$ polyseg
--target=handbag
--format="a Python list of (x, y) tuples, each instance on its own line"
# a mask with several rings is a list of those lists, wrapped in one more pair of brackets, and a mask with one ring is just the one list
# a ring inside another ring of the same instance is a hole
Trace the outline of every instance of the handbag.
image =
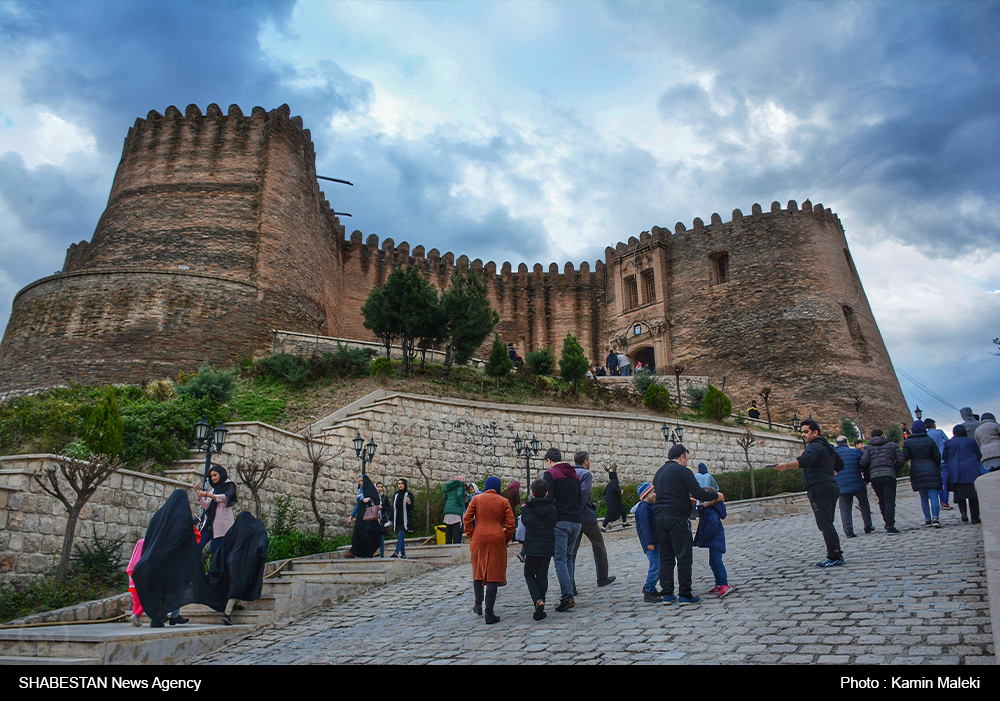
[(363, 521), (368, 522), (374, 521), (378, 521), (380, 516), (380, 505), (373, 504), (365, 509), (363, 517)]

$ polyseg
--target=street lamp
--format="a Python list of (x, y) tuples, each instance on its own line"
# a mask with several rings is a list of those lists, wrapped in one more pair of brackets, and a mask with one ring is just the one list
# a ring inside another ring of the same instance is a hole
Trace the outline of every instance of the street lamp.
[(793, 414), (792, 423), (793, 428), (795, 432), (798, 432), (801, 425), (801, 420), (797, 417), (797, 413)]
[(356, 437), (352, 440), (356, 455), (361, 460), (362, 466), (362, 475), (366, 475), (366, 466), (372, 462), (377, 446), (372, 437), (366, 445), (358, 430)]
[(211, 453), (220, 454), (226, 437), (228, 432), (221, 420), (219, 424), (213, 431), (210, 426), (206, 421), (203, 415), (200, 420), (195, 424), (198, 450), (206, 452), (206, 458), (204, 474), (205, 487), (206, 489), (210, 486), (209, 473), (211, 466)]
[(919, 407), (918, 405), (917, 405), (914, 412), (916, 417), (918, 421), (922, 419), (922, 411)]
[(523, 442), (519, 435), (515, 436), (514, 443), (518, 457), (524, 456), (527, 483), (527, 487), (530, 491), (531, 480), (530, 473), (530, 459), (534, 454), (536, 457), (540, 449), (540, 442), (533, 436), (529, 444), (525, 439)]
[(679, 423), (673, 428), (669, 428), (665, 421), (661, 428), (664, 439), (674, 445), (681, 442), (683, 437), (683, 428)]

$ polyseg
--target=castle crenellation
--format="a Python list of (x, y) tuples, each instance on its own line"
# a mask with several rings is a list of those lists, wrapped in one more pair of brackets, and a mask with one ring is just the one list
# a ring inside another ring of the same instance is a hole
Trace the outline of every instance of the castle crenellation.
[(318, 182), (311, 133), (286, 105), (268, 111), (256, 106), (247, 117), (236, 104), (225, 113), (213, 102), (204, 113), (195, 105), (150, 112), (129, 128), (107, 205), (91, 239), (70, 245), (62, 272), (30, 284), (18, 293), (0, 351), (0, 391), (7, 392), (71, 382), (138, 382), (172, 376), (206, 362), (225, 364), (268, 348), (274, 330), (371, 341), (359, 310), (367, 297), (400, 264), (413, 264), (441, 290), (459, 267), (484, 275), (491, 303), (502, 319), (496, 331), (522, 354), (545, 346), (559, 354), (566, 334), (574, 334), (596, 366), (612, 348), (664, 374), (704, 375), (727, 390), (738, 408), (770, 385), (775, 418), (787, 422), (793, 412), (820, 417), (828, 423), (853, 413), (853, 395), (867, 396), (862, 422), (883, 424), (908, 418), (908, 411), (851, 256), (839, 217), (820, 203), (752, 204), (749, 216), (736, 208), (726, 223), (718, 213), (670, 229), (655, 226), (605, 249), (604, 261), (501, 264), (388, 237), (346, 231)]

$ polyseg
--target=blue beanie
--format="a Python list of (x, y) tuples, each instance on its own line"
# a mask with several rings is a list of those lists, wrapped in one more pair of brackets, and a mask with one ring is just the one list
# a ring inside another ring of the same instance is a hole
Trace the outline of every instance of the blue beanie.
[(912, 424), (911, 429), (911, 434), (926, 434), (926, 429), (924, 424), (921, 420), (917, 420)]
[(487, 479), (484, 486), (484, 491), (493, 490), (498, 494), (502, 491), (502, 484), (500, 478), (493, 476)]

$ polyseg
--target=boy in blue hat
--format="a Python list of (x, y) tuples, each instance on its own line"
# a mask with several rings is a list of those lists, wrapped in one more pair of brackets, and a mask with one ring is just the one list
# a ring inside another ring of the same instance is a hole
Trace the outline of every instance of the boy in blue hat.
[(643, 551), (649, 561), (649, 567), (646, 582), (643, 589), (644, 602), (651, 603), (661, 603), (662, 595), (656, 588), (656, 583), (659, 579), (660, 561), (659, 541), (656, 534), (655, 513), (653, 505), (656, 497), (652, 484), (647, 482), (641, 484), (638, 490), (640, 499), (634, 512), (634, 521)]

